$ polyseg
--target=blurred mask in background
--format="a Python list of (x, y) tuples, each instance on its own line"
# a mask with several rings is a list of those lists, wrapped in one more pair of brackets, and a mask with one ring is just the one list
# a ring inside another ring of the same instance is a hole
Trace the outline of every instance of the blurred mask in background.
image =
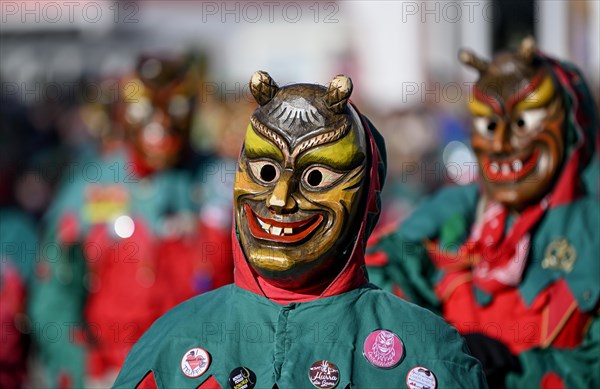
[(115, 108), (115, 126), (122, 131), (125, 140), (131, 147), (137, 164), (140, 169), (152, 172), (172, 167), (178, 163), (182, 150), (186, 147), (196, 104), (197, 79), (188, 59), (181, 57), (150, 55), (144, 55), (139, 59), (134, 76), (123, 79), (120, 85), (120, 96)]
[(564, 119), (564, 105), (555, 80), (548, 69), (535, 54), (535, 43), (531, 37), (521, 43), (519, 50), (499, 54), (490, 62), (477, 58), (472, 52), (461, 52), (461, 60), (479, 71), (481, 75), (474, 88), (474, 97), (468, 104), (473, 118), (472, 145), (479, 162), (485, 188), (489, 196), (508, 207), (518, 211), (539, 200), (551, 189), (563, 162), (565, 150)]

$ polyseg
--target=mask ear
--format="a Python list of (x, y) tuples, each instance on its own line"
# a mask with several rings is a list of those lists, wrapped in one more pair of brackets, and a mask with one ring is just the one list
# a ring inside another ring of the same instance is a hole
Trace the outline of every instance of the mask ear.
[(533, 60), (535, 54), (536, 48), (536, 44), (535, 39), (531, 36), (527, 36), (529, 37), (524, 38), (521, 43), (518, 50), (518, 54), (523, 60), (527, 64), (531, 64)]
[(325, 101), (331, 111), (338, 113), (342, 113), (346, 108), (349, 99), (353, 89), (353, 85), (351, 79), (344, 75), (337, 75), (331, 82), (325, 94)]
[(487, 70), (489, 66), (489, 62), (476, 56), (471, 50), (461, 49), (458, 54), (459, 60), (464, 64), (475, 69), (481, 74)]
[(252, 76), (249, 83), (250, 90), (253, 96), (259, 105), (263, 106), (269, 102), (275, 95), (279, 89), (278, 85), (271, 77), (267, 72), (263, 71), (256, 71)]

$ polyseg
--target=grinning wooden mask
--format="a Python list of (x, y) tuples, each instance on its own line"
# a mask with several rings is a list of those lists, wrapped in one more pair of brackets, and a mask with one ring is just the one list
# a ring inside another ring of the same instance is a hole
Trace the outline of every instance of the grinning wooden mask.
[(472, 53), (464, 50), (458, 55), (461, 61), (479, 71), (480, 77), (476, 83), (468, 107), (473, 117), (471, 140), (479, 165), (487, 195), (508, 207), (518, 211), (539, 200), (550, 191), (562, 164), (565, 151), (564, 119), (565, 115), (560, 90), (549, 70), (535, 53), (535, 41), (530, 37), (524, 39), (517, 51), (497, 54), (490, 63), (477, 57)]
[(301, 84), (279, 87), (266, 72), (258, 71), (251, 78), (250, 89), (259, 106), (250, 119), (238, 165), (234, 194), (236, 223), (240, 244), (248, 261), (256, 271), (266, 278), (283, 282), (289, 287), (318, 281), (323, 274), (340, 269), (348, 258), (360, 225), (356, 218), (364, 198), (367, 167), (367, 153), (365, 135), (359, 115), (348, 102), (352, 89), (352, 81), (344, 75), (336, 76), (327, 88), (319, 85)]

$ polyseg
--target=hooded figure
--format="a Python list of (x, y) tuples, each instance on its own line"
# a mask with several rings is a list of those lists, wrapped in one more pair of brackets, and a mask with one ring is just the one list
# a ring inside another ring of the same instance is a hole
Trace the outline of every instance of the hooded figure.
[[(104, 138), (104, 147), (79, 159), (67, 168), (56, 197), (45, 216), (43, 236), (30, 293), (29, 310), (34, 338), (37, 342), (46, 385), (59, 388), (106, 387), (113, 383), (131, 347), (160, 315), (176, 305), (199, 293), (212, 289), (212, 269), (210, 260), (201, 253), (203, 246), (197, 244), (198, 234), (197, 204), (191, 201), (195, 186), (189, 166), (183, 157), (187, 155), (188, 134), (194, 112), (196, 95), (196, 78), (186, 58), (173, 55), (142, 55), (134, 72), (120, 79), (117, 98), (93, 102), (111, 105), (111, 134), (122, 141)], [(58, 328), (58, 336), (47, 336), (47, 328)]]
[[(256, 72), (250, 82), (250, 89), (259, 106), (251, 117), (238, 163), (234, 194), (235, 222), (232, 233), (235, 257), (235, 283), (183, 303), (159, 319), (133, 348), (116, 382), (116, 388), (205, 388), (212, 387), (259, 388), (338, 387), (418, 387), (424, 383), (432, 388), (438, 383), (446, 387), (485, 387), (483, 374), (476, 360), (468, 355), (462, 338), (439, 318), (368, 283), (364, 267), (364, 245), (377, 220), (379, 209), (379, 195), (385, 172), (385, 152), (383, 140), (372, 125), (349, 101), (353, 85), (347, 76), (336, 76), (328, 87), (304, 84), (279, 87), (266, 72)], [(190, 355), (201, 358), (194, 364), (189, 363)]]
[(600, 335), (597, 314), (600, 291), (600, 242), (597, 237), (600, 208), (598, 201), (587, 193), (582, 177), (592, 158), (597, 144), (598, 120), (592, 97), (580, 72), (571, 64), (559, 62), (535, 50), (533, 38), (526, 38), (516, 52), (499, 53), (490, 63), (465, 50), (460, 53), (460, 59), (480, 72), (468, 105), (473, 117), (471, 143), (479, 164), (481, 184), (445, 188), (419, 207), (401, 227), (369, 248), (369, 252), (388, 259), (387, 265), (372, 272), (384, 273), (406, 298), (438, 312), (464, 334), (472, 352), (482, 363), (491, 387), (600, 387)]

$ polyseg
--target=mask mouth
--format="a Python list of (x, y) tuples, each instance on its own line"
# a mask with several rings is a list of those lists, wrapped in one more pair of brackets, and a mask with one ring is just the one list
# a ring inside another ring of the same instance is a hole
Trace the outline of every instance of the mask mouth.
[(301, 241), (306, 238), (320, 226), (323, 220), (323, 215), (319, 214), (307, 218), (303, 220), (288, 222), (261, 217), (256, 214), (249, 204), (246, 203), (244, 206), (250, 232), (254, 238), (273, 242), (284, 243), (296, 243)]
[(520, 181), (531, 173), (536, 167), (540, 158), (540, 150), (536, 147), (532, 152), (524, 156), (520, 156), (516, 157), (512, 156), (504, 158), (496, 158), (487, 156), (483, 156), (482, 159), (483, 171), (486, 179), (491, 182), (500, 184), (507, 183), (511, 183)]

